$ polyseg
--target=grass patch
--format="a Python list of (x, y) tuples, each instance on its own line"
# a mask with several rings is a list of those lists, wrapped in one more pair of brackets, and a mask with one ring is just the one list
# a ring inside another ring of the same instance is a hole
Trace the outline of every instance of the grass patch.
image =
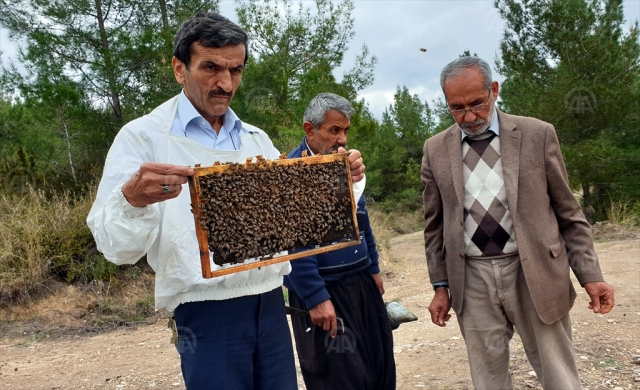
[(96, 307), (90, 315), (93, 326), (104, 328), (141, 323), (153, 318), (159, 318), (167, 315), (164, 311), (160, 312), (155, 310), (154, 285), (154, 275), (150, 267), (144, 261), (132, 266), (121, 266), (110, 281), (95, 281), (91, 283), (94, 287), (91, 289), (96, 298)]
[(41, 341), (44, 337), (42, 334), (30, 334), (32, 335), (27, 335), (25, 336), (14, 344), (14, 346), (26, 348), (37, 342)]
[(614, 359), (598, 359), (593, 362), (593, 366), (597, 368), (616, 367), (617, 367), (621, 366), (619, 362), (618, 362)]
[[(141, 322), (167, 314), (154, 310), (154, 273), (144, 259), (135, 265), (118, 266), (107, 261), (97, 250), (86, 220), (94, 198), (95, 187), (83, 195), (74, 195), (68, 192), (47, 197), (41, 190), (17, 194), (0, 193), (0, 312), (11, 327), (21, 322), (39, 321), (40, 316), (46, 318), (44, 322), (56, 326), (67, 324), (80, 328), (94, 327), (107, 328)], [(46, 314), (52, 306), (60, 313), (60, 323)], [(12, 331), (13, 337), (22, 338), (22, 332)]]
[[(403, 234), (413, 233), (424, 229), (424, 215), (422, 207), (418, 208), (410, 209), (400, 205), (393, 206), (391, 202), (385, 201), (386, 202), (369, 204), (368, 207), (371, 219), (376, 218), (376, 223), (381, 227), (389, 231), (392, 237)], [(374, 233), (379, 234), (375, 229)], [(376, 214), (372, 217), (371, 214)], [(372, 219), (372, 226), (374, 222)]]
[(110, 314), (116, 311), (116, 307), (111, 298), (107, 298), (100, 302), (99, 301), (98, 307), (99, 311), (104, 314)]
[(617, 200), (611, 200), (606, 210), (607, 220), (615, 224), (620, 224), (633, 218), (633, 213), (632, 215), (633, 208), (631, 202), (624, 199)]
[[(24, 194), (0, 194), (0, 304), (7, 304), (27, 298), (52, 280), (87, 283), (93, 280), (111, 280), (119, 268), (105, 259), (96, 249), (94, 241), (86, 221), (94, 196), (92, 191), (84, 195), (73, 195), (68, 192), (47, 197), (42, 191), (31, 191)], [(129, 269), (131, 278), (139, 277), (141, 272)]]
[(155, 314), (155, 301), (154, 296), (152, 293), (141, 299), (137, 300), (135, 303), (135, 312), (141, 315), (149, 317)]
[(630, 226), (640, 226), (640, 201), (632, 201), (624, 198), (616, 200), (612, 199), (606, 209), (606, 214), (607, 220), (615, 224)]

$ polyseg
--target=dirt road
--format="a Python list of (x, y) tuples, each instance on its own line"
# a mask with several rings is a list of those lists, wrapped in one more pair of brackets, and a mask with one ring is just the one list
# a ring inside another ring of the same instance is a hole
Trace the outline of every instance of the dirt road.
[[(184, 389), (178, 355), (174, 347), (169, 344), (170, 333), (163, 319), (152, 325), (128, 328), (94, 334), (71, 334), (62, 328), (42, 333), (25, 327), (22, 337), (0, 337), (0, 388), (17, 389)], [(640, 389), (640, 239), (634, 238), (596, 243), (605, 277), (616, 290), (617, 307), (608, 316), (596, 315), (587, 310), (588, 297), (575, 281), (578, 297), (571, 313), (573, 324), (576, 353), (585, 389)], [(393, 260), (385, 264), (386, 300), (396, 299), (419, 316), (419, 321), (403, 325), (394, 332), (394, 339), (399, 389), (472, 389), (466, 358), (466, 351), (454, 316), (445, 329), (431, 324), (427, 309), (432, 293), (424, 260), (422, 236), (420, 232), (393, 238), (390, 250)], [(512, 371), (516, 388), (523, 389), (541, 388), (526, 359), (517, 335), (511, 343)], [(66, 314), (72, 315), (76, 303), (68, 302)], [(63, 316), (65, 310), (57, 308)]]

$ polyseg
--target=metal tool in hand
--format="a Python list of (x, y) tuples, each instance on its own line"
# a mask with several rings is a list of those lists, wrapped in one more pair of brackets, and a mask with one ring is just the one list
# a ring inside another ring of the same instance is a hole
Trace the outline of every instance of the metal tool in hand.
[[(294, 316), (311, 317), (309, 311), (301, 310), (302, 309), (293, 308), (289, 306), (285, 306), (286, 314), (288, 314)], [(335, 317), (338, 323), (338, 331), (342, 331), (341, 332), (343, 335), (345, 331), (344, 323), (343, 319), (339, 317)]]

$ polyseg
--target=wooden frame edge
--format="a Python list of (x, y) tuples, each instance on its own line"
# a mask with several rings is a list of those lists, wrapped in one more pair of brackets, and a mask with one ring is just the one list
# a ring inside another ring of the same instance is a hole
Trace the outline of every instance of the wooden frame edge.
[(191, 199), (191, 209), (194, 217), (197, 240), (199, 245), (199, 251), (203, 278), (207, 279), (211, 278), (211, 268), (207, 232), (202, 227), (199, 220), (200, 212), (198, 197), (199, 188), (194, 176), (190, 176), (188, 179)]
[(266, 260), (261, 260), (248, 264), (246, 264), (231, 266), (213, 271), (210, 272), (211, 277), (217, 277), (252, 269), (297, 259), (304, 257), (327, 252), (327, 248), (331, 248), (331, 251), (341, 249), (360, 244), (359, 235), (358, 236), (358, 240), (354, 240), (342, 243), (322, 246), (324, 247), (310, 249)]

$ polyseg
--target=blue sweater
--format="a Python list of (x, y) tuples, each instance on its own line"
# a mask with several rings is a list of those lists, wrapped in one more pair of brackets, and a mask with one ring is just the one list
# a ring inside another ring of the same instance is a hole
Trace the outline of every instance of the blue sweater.
[[(331, 297), (325, 288), (325, 284), (359, 272), (367, 268), (371, 274), (380, 273), (376, 244), (370, 224), (364, 196), (358, 201), (356, 212), (361, 243), (358, 245), (322, 254), (305, 257), (291, 261), (292, 272), (284, 277), (284, 284), (288, 289), (293, 290), (299, 295), (309, 309)], [(311, 153), (307, 146), (305, 137), (302, 141), (301, 145), (289, 154), (288, 158), (300, 158), (304, 149), (311, 157)]]

